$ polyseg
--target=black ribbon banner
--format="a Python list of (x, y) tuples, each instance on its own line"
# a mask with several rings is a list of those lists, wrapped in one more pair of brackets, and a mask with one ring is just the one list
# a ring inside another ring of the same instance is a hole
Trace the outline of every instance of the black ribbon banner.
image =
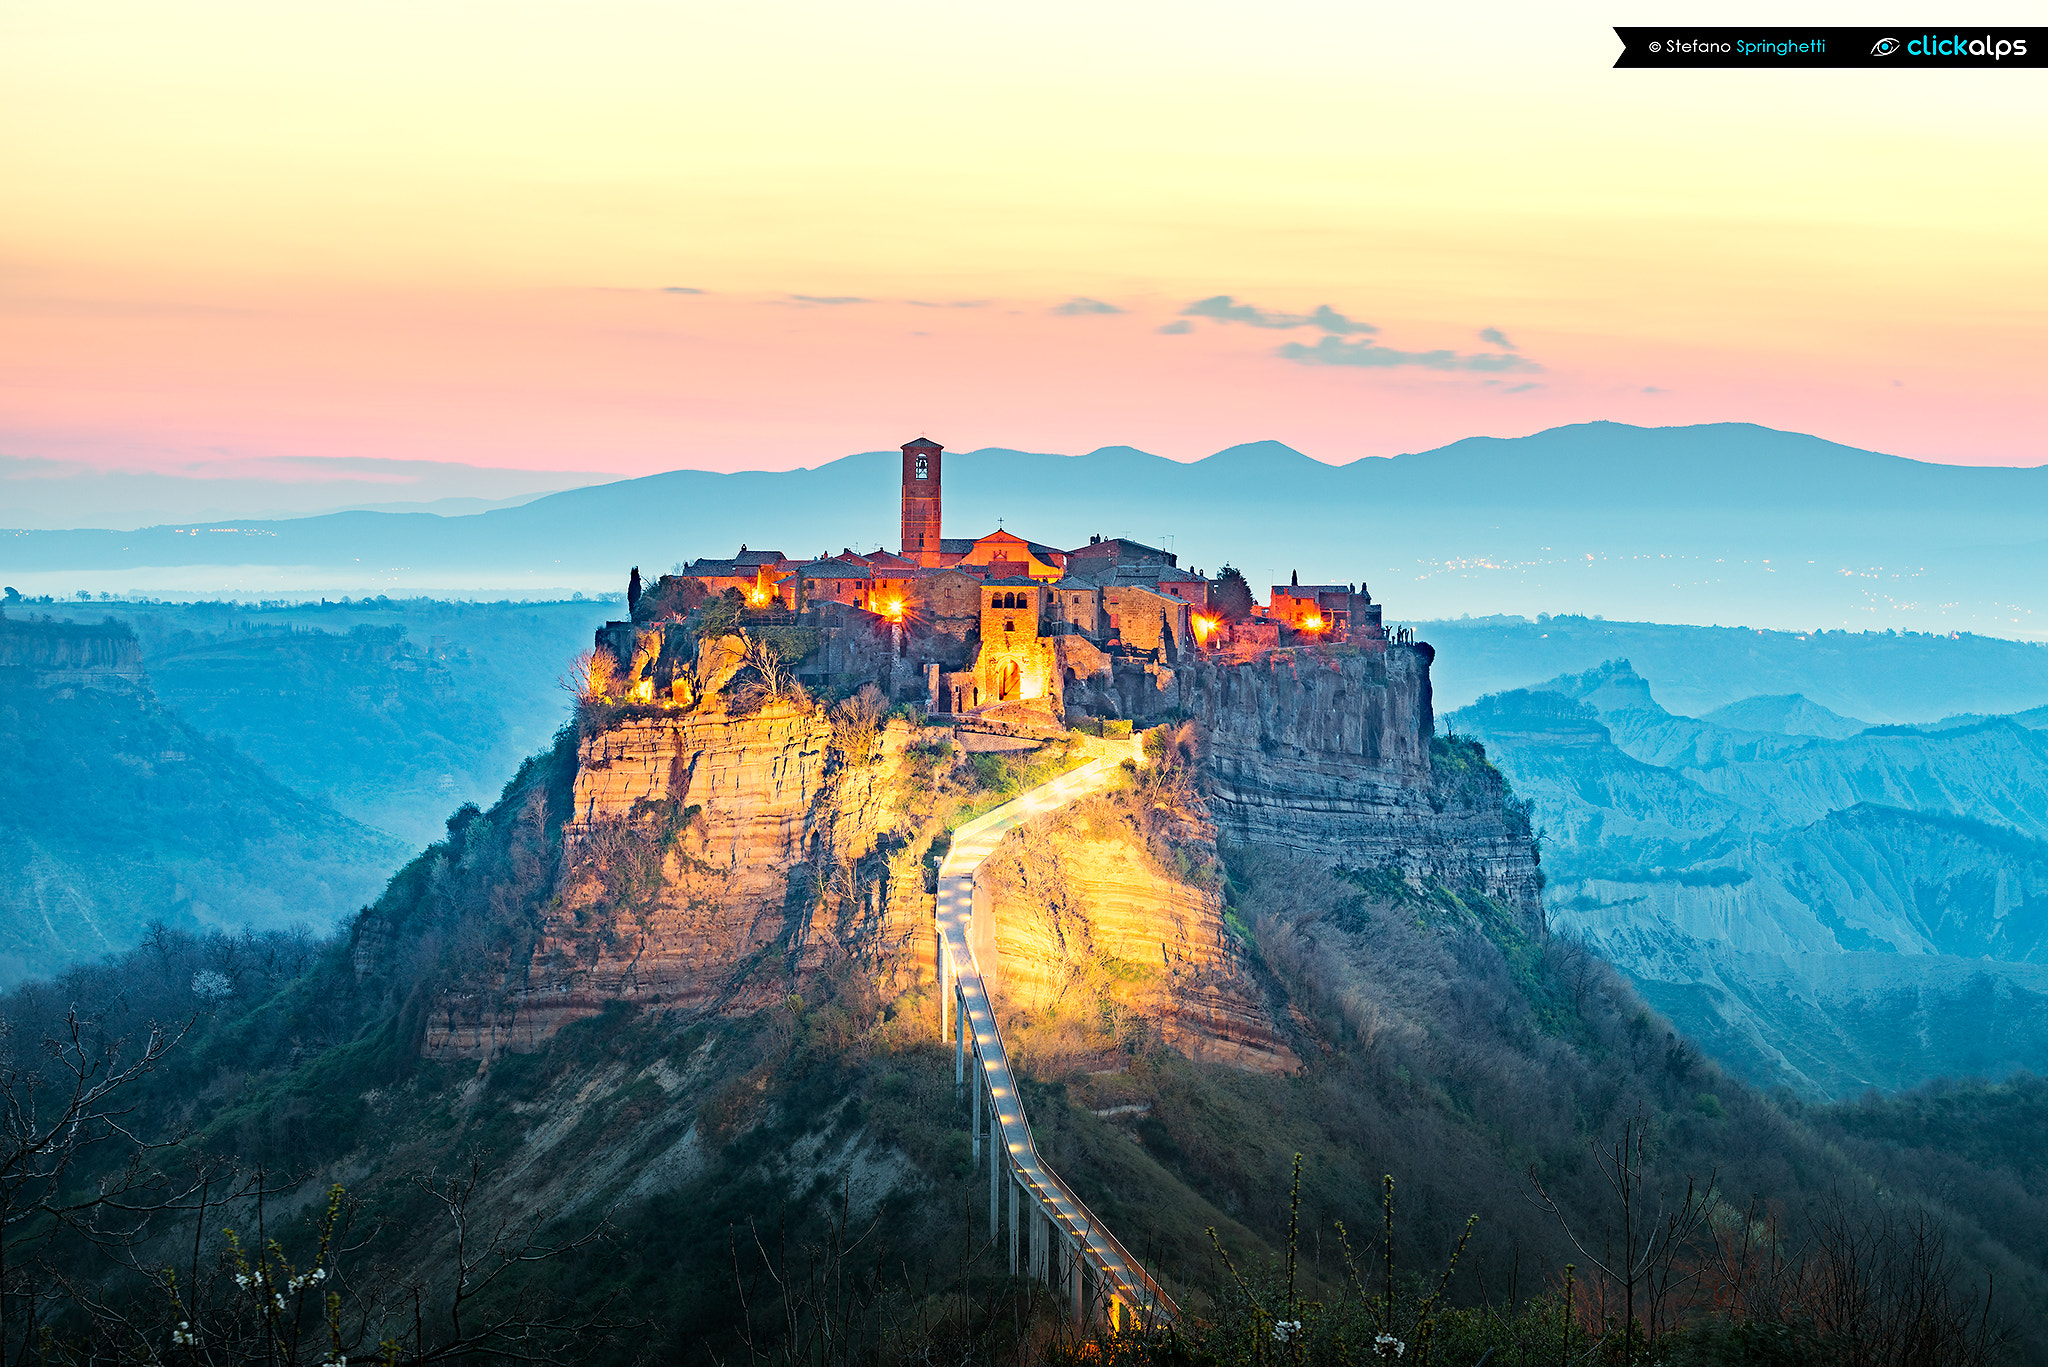
[(2048, 28), (1962, 26), (1834, 27), (1704, 27), (1675, 25), (1660, 27), (1615, 27), (1624, 47), (1615, 67), (1728, 68), (2041, 67), (2048, 56)]

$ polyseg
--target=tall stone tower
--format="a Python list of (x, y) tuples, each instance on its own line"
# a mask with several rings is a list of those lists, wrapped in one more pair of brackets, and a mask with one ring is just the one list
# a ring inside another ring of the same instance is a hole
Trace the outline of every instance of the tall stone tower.
[(903, 446), (901, 556), (923, 567), (937, 567), (940, 563), (941, 493), (941, 445), (921, 437)]

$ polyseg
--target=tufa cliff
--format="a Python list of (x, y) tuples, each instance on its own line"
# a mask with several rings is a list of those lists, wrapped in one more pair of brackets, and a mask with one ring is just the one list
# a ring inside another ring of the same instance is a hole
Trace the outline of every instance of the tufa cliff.
[(570, 1021), (595, 1014), (612, 1000), (737, 1015), (772, 1003), (807, 973), (840, 960), (899, 963), (904, 940), (930, 915), (915, 861), (904, 864), (894, 789), (911, 728), (787, 701), (773, 701), (744, 716), (713, 705), (690, 713), (621, 717), (584, 737), (578, 746), (571, 818), (564, 826), (555, 889), (523, 954), (446, 994), (428, 1022), (422, 1048), (429, 1057), (485, 1056), (533, 1046)]
[[(744, 644), (730, 638), (704, 645), (689, 704), (586, 706), (552, 865), (510, 934), (444, 981), (422, 1023), (419, 1048), (428, 1058), (486, 1058), (537, 1047), (565, 1025), (621, 1002), (705, 1015), (744, 1016), (781, 1001), (820, 973), (859, 971), (891, 1010), (930, 1010), (932, 903), (927, 876), (957, 822), (1118, 742), (1059, 732), (1003, 737), (885, 717), (875, 688), (828, 706), (746, 664)], [(1122, 790), (1031, 823), (1009, 840), (988, 867), (999, 954), (991, 979), (1038, 1046), (1071, 1062), (1133, 1037), (1252, 1071), (1290, 1072), (1300, 1065), (1287, 1007), (1260, 986), (1246, 937), (1229, 928), (1221, 848), (1261, 847), (1493, 899), (1526, 928), (1540, 928), (1539, 874), (1525, 816), (1476, 748), (1433, 738), (1427, 646), (1375, 650), (1292, 650), (1186, 663), (1171, 676), (1176, 724), (1159, 728)], [(372, 916), (358, 934), (358, 974), (374, 975), (391, 939)], [(1079, 1034), (1063, 1026), (1093, 1013)]]
[(1541, 928), (1541, 879), (1528, 816), (1477, 747), (1435, 739), (1429, 673), (1434, 651), (1421, 644), (1371, 651), (1277, 650), (1246, 659), (1201, 662), (1178, 670), (1183, 709), (1203, 724), (1207, 734), (1210, 807), (1225, 843), (1294, 851), (1354, 869), (1395, 870), (1410, 879), (1483, 894), (1506, 903), (1528, 929)]

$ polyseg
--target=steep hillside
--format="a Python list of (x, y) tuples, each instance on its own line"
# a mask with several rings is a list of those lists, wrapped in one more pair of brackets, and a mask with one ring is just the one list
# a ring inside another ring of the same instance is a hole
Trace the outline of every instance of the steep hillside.
[[(1549, 843), (1551, 917), (1627, 969), (1643, 994), (1725, 1062), (1753, 1079), (1823, 1096), (1914, 1084), (1945, 1073), (2000, 1074), (2048, 1062), (2048, 848), (2034, 836), (2048, 810), (2048, 770), (2037, 734), (2001, 721), (1934, 734), (1884, 728), (1837, 741), (1802, 739), (1766, 760), (1754, 748), (1785, 741), (1664, 714), (1636, 674), (1622, 665), (1559, 681), (1563, 691), (1501, 694), (1452, 715), (1450, 725), (1477, 735), (1534, 806)], [(1718, 756), (1706, 764), (1649, 764), (1626, 751), (1647, 755)]]
[(489, 801), (524, 757), (550, 737), (568, 711), (568, 700), (555, 684), (562, 665), (606, 613), (602, 603), (488, 604), (367, 599), (351, 603), (100, 605), (94, 620), (109, 613), (133, 627), (158, 698), (199, 730), (229, 741), (290, 785), (418, 848), (436, 839), (447, 811), (465, 801)]
[(0, 868), (0, 982), (53, 973), (81, 959), (132, 948), (155, 921), (189, 930), (303, 924), (324, 932), (369, 900), (403, 852), (398, 843), (290, 790), (231, 747), (204, 736), (163, 707), (149, 691), (134, 637), (121, 626), (88, 627), (0, 620)]
[[(481, 1346), (700, 1363), (786, 1348), (830, 1327), (852, 1358), (1039, 1361), (1058, 1319), (986, 1243), (985, 1178), (975, 1172), (917, 941), (847, 940), (843, 901), (794, 920), (753, 882), (714, 902), (706, 878), (774, 876), (721, 861), (732, 839), (779, 839), (789, 807), (755, 780), (778, 766), (717, 765), (702, 806), (671, 790), (634, 812), (658, 832), (689, 812), (668, 850), (584, 852), (592, 800), (628, 803), (663, 767), (618, 763), (631, 718), (534, 759), (488, 812), (462, 811), (342, 941), (292, 967), (262, 942), (162, 941), (77, 984), (112, 1007), (114, 1029), (190, 1009), (202, 971), (221, 975), (212, 1012), (150, 1078), (136, 1128), (191, 1123), (210, 1152), (307, 1178), (271, 1210), (269, 1232), (300, 1268), (313, 1257), (321, 1183), (341, 1181), (365, 1243), (323, 1261), (343, 1299), (340, 1346), (354, 1355), (388, 1334), (406, 1355), (445, 1345), (456, 1254), (451, 1213), (519, 1255), (465, 1310)], [(1556, 1317), (1542, 1293), (1576, 1255), (1556, 1221), (1528, 1200), (1530, 1164), (1580, 1230), (1613, 1218), (1585, 1144), (1642, 1113), (1660, 1136), (1647, 1183), (1667, 1197), (1711, 1173), (1736, 1206), (1756, 1197), (1795, 1214), (1865, 1179), (1807, 1127), (1701, 1059), (1594, 959), (1530, 930), (1505, 900), (1285, 850), (1238, 847), (1218, 859), (1188, 746), (1157, 743), (1126, 789), (1022, 829), (1000, 853), (1006, 1016), (1039, 1149), (1199, 1317), (1230, 1314), (1231, 1294), (1207, 1232), (1259, 1277), (1296, 1223), (1302, 1291), (1334, 1302), (1345, 1293), (1338, 1220), (1358, 1236), (1377, 1226), (1380, 1173), (1394, 1174), (1399, 1266), (1440, 1267), (1469, 1212), (1481, 1220), (1452, 1288), (1457, 1303), (1491, 1302), (1497, 1333), (1528, 1348)], [(727, 930), (769, 922), (772, 950), (736, 985), (734, 949), (714, 934), (699, 969), (668, 963), (679, 998), (568, 984), (581, 1003), (490, 1056), (451, 1050), (441, 1013), (476, 990), (511, 1000), (503, 965), (571, 959), (538, 947), (579, 920), (561, 892), (616, 875), (620, 895), (579, 902), (584, 964), (596, 968), (672, 923), (674, 879), (697, 889), (696, 914)], [(850, 775), (887, 796), (922, 841), (1025, 776), (917, 741), (864, 752), (847, 727), (806, 812), (859, 810), (828, 794)], [(180, 1313), (226, 1343), (237, 1291), (201, 1276), (186, 1303), (138, 1286), (123, 1328), (167, 1334)], [(1981, 1227), (1958, 1275), (1992, 1261), (2014, 1313), (2043, 1294), (2040, 1265)], [(171, 1213), (134, 1246), (142, 1267), (226, 1249)], [(54, 998), (24, 993), (5, 1003), (17, 1031), (53, 1026)], [(240, 1227), (258, 1213), (247, 1198), (226, 1199), (215, 1220)], [(730, 724), (763, 737), (797, 719), (753, 716)], [(65, 1335), (111, 1332), (78, 1316), (58, 1325)]]
[(1867, 723), (1838, 714), (1809, 700), (1799, 693), (1779, 695), (1757, 695), (1709, 712), (1701, 719), (1713, 725), (1739, 731), (1758, 731), (1810, 736), (1823, 739), (1842, 739), (1867, 729)]

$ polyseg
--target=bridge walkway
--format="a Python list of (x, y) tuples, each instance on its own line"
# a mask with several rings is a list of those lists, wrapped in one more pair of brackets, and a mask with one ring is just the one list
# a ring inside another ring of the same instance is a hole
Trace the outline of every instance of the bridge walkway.
[(1007, 1190), (1010, 1271), (1046, 1281), (1063, 1296), (1076, 1323), (1093, 1318), (1117, 1327), (1171, 1323), (1180, 1313), (1171, 1298), (1037, 1154), (976, 952), (994, 953), (993, 924), (975, 925), (975, 873), (1012, 828), (1111, 786), (1124, 757), (1113, 753), (1050, 781), (959, 827), (939, 871), (936, 916), (936, 958), (941, 987), (941, 1032), (953, 1034), (956, 1050), (956, 1086), (966, 1090), (971, 1070), (974, 1149), (978, 1168), (986, 1122), (989, 1154), (991, 1238), (999, 1232), (1003, 1190)]

